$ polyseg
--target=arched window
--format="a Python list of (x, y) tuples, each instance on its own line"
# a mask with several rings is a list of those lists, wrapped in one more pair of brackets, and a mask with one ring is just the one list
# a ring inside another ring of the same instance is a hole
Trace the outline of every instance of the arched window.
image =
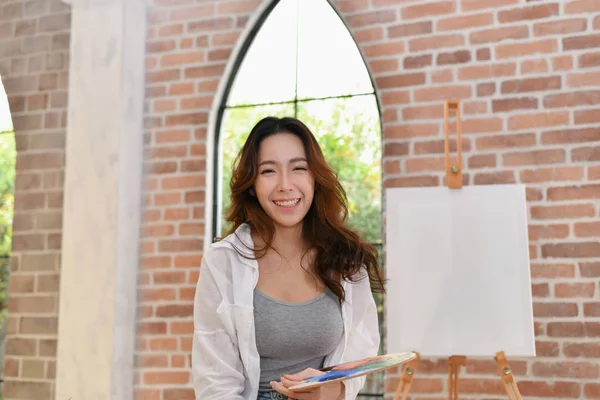
[[(229, 184), (232, 163), (252, 127), (264, 116), (296, 116), (308, 125), (315, 134), (329, 163), (336, 171), (347, 193), (349, 204), (349, 223), (361, 232), (364, 238), (380, 247), (382, 237), (381, 192), (382, 182), (381, 159), (381, 128), (378, 105), (371, 79), (361, 55), (347, 28), (327, 0), (275, 0), (264, 12), (242, 49), (225, 90), (217, 121), (215, 184), (213, 204), (213, 236), (220, 236), (224, 227), (223, 215), (229, 204)], [(373, 376), (364, 391), (383, 395), (382, 376)]]

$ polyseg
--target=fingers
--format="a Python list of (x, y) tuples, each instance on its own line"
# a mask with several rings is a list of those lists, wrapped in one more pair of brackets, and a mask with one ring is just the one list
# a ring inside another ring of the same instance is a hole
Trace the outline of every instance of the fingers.
[(284, 386), (281, 383), (277, 382), (271, 382), (271, 386), (273, 390), (277, 391), (277, 392), (287, 396), (291, 400), (301, 400), (308, 399), (310, 398), (300, 397), (304, 394), (300, 393), (295, 393), (290, 391)]

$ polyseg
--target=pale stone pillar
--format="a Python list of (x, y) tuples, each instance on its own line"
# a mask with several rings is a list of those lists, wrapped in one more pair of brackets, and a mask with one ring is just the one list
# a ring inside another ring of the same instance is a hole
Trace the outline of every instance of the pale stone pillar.
[(147, 0), (71, 0), (72, 16), (69, 95), (65, 182), (57, 367), (55, 400), (127, 400), (133, 399), (136, 292), (142, 195), (144, 68)]

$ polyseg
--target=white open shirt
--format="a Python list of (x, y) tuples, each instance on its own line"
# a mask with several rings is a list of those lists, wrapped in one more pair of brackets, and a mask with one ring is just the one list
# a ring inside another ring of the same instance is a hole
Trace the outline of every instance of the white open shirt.
[[(247, 224), (243, 224), (231, 235), (211, 245), (203, 258), (194, 303), (194, 333), (192, 353), (192, 374), (196, 400), (257, 400), (260, 375), (260, 357), (256, 347), (253, 310), (253, 295), (259, 276), (258, 261), (241, 256), (238, 252), (254, 258), (250, 228)], [(335, 365), (344, 362), (357, 360), (377, 354), (380, 340), (376, 307), (367, 276), (363, 269), (361, 279), (354, 283), (343, 281), (345, 300), (342, 306), (342, 314), (344, 326), (344, 335), (334, 351), (325, 358), (325, 366)], [(345, 400), (354, 400), (364, 384), (365, 376), (344, 381), (345, 387)]]

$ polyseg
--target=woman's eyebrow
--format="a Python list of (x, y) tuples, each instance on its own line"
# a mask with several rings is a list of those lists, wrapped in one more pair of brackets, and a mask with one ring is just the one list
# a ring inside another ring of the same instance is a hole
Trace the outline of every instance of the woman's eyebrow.
[[(289, 163), (302, 162), (307, 162), (307, 159), (303, 157), (296, 157), (298, 158), (293, 158), (289, 160)], [(260, 167), (260, 166), (268, 164), (270, 165), (274, 165), (278, 164), (278, 162), (271, 160), (265, 160), (261, 162), (260, 162), (258, 166)]]

